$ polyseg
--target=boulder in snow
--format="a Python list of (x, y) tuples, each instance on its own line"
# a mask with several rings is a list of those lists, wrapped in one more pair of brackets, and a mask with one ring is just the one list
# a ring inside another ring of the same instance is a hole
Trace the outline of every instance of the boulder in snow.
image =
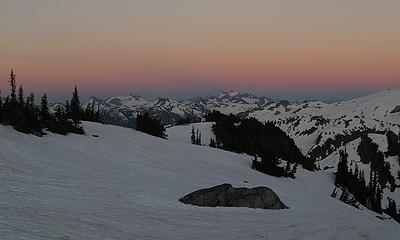
[(246, 207), (250, 208), (273, 209), (283, 209), (287, 208), (284, 203), (281, 202), (279, 198), (270, 188), (266, 187), (244, 188), (235, 188), (229, 184), (223, 184), (214, 187), (203, 189), (198, 190), (187, 195), (180, 199), (179, 201), (183, 203), (188, 204), (199, 206), (218, 207), (216, 206), (231, 207)]

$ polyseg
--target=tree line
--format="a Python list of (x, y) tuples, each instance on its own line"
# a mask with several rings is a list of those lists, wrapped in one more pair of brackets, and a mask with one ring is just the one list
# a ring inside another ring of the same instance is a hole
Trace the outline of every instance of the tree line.
[[(337, 171), (335, 174), (335, 185), (343, 188), (354, 196), (355, 200), (371, 210), (381, 214), (383, 212), (387, 213), (390, 216), (397, 221), (400, 222), (400, 209), (398, 209), (395, 200), (389, 198), (389, 206), (383, 210), (382, 205), (383, 189), (389, 187), (390, 191), (394, 192), (396, 188), (395, 179), (390, 172), (390, 165), (384, 161), (383, 153), (378, 150), (378, 145), (375, 143), (366, 134), (361, 137), (361, 141), (357, 151), (362, 163), (366, 164), (370, 164), (369, 183), (367, 184), (365, 179), (364, 172), (358, 169), (357, 163), (353, 169), (349, 168), (348, 155), (345, 150), (339, 150), (339, 161)], [(398, 142), (390, 139), (394, 135), (389, 134), (388, 138), (389, 146), (386, 155), (397, 155), (396, 145), (393, 144)]]
[(201, 134), (201, 133), (198, 128), (195, 132), (195, 130), (194, 125), (192, 125), (191, 135), (190, 140), (192, 144), (197, 145), (202, 145)]
[(25, 133), (33, 134), (39, 136), (45, 135), (44, 130), (59, 134), (65, 135), (69, 133), (84, 134), (84, 130), (80, 120), (101, 122), (100, 117), (99, 110), (95, 111), (93, 106), (85, 109), (81, 107), (77, 88), (76, 85), (71, 100), (66, 102), (65, 106), (58, 106), (53, 113), (49, 110), (47, 94), (43, 94), (39, 106), (35, 105), (35, 95), (31, 92), (26, 98), (22, 85), (20, 85), (17, 91), (17, 84), (16, 75), (12, 69), (9, 77), (10, 93), (3, 101), (2, 97), (0, 95), (0, 124), (11, 126), (18, 131)]
[[(267, 122), (263, 123), (254, 118), (244, 118), (242, 119), (237, 116), (232, 114), (226, 115), (214, 110), (205, 115), (206, 121), (214, 122), (212, 129), (216, 139), (210, 140), (210, 145), (226, 150), (241, 153), (245, 153), (254, 156), (253, 168), (262, 172), (279, 177), (283, 177), (293, 176), (298, 164), (302, 165), (304, 169), (315, 170), (314, 162), (304, 156), (291, 138), (283, 131), (272, 122)], [(286, 160), (286, 167), (281, 167), (281, 160)], [(262, 161), (257, 161), (259, 157)]]
[(136, 121), (136, 130), (157, 137), (166, 139), (167, 137), (166, 130), (159, 119), (152, 116), (147, 112), (143, 112), (145, 113), (141, 113), (137, 114)]
[(356, 165), (354, 170), (348, 168), (348, 153), (344, 150), (340, 150), (339, 155), (339, 161), (337, 170), (335, 178), (335, 185), (340, 186), (344, 188), (353, 195), (358, 202), (370, 209), (378, 213), (382, 213), (381, 203), (383, 191), (378, 181), (378, 174), (374, 171), (370, 170), (369, 180), (369, 184), (366, 184), (364, 173), (363, 171), (360, 171)]
[(361, 141), (357, 149), (357, 152), (360, 157), (362, 163), (366, 164), (370, 164), (371, 171), (375, 172), (379, 176), (378, 180), (380, 185), (384, 188), (388, 183), (390, 186), (390, 191), (392, 192), (396, 189), (395, 183), (395, 179), (392, 175), (390, 169), (390, 164), (384, 161), (384, 154), (378, 150), (378, 145), (372, 141), (372, 139), (367, 135), (369, 134), (365, 134), (361, 137)]

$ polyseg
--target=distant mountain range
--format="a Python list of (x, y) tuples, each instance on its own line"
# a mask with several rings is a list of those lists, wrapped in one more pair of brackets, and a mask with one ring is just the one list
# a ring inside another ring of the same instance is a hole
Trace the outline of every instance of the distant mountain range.
[[(155, 100), (147, 100), (140, 96), (133, 94), (126, 96), (113, 97), (105, 99), (101, 99), (96, 97), (91, 97), (87, 102), (83, 104), (84, 109), (88, 105), (100, 108), (103, 118), (107, 123), (125, 126), (132, 126), (138, 113), (147, 111), (154, 116), (159, 118), (165, 125), (173, 125), (178, 119), (187, 117), (199, 119), (209, 111), (214, 109), (222, 112), (238, 114), (246, 116), (252, 112), (263, 109), (276, 102), (268, 97), (259, 97), (249, 93), (239, 93), (235, 91), (222, 92), (217, 96), (199, 97), (187, 100), (175, 100), (167, 98), (159, 98)], [(287, 105), (290, 103), (286, 101), (281, 101), (280, 104)]]
[(174, 125), (178, 119), (188, 117), (200, 120), (209, 110), (217, 110), (227, 114), (233, 113), (241, 117), (254, 117), (261, 121), (273, 121), (291, 137), (304, 154), (309, 156), (316, 161), (324, 159), (337, 150), (341, 146), (351, 142), (366, 133), (383, 135), (389, 130), (397, 134), (400, 130), (400, 89), (394, 90), (387, 89), (371, 95), (347, 101), (330, 103), (325, 103), (321, 101), (293, 102), (282, 100), (276, 100), (266, 97), (259, 97), (249, 93), (241, 93), (234, 91), (227, 91), (215, 96), (202, 97), (186, 100), (176, 100), (165, 98), (161, 98), (154, 100), (147, 100), (137, 95), (122, 96), (103, 99), (92, 97), (82, 106), (85, 107), (94, 105), (99, 108), (103, 119), (106, 123), (123, 126), (133, 127), (137, 113), (148, 111), (152, 115), (159, 118), (166, 125)]
[(200, 119), (210, 110), (217, 110), (227, 114), (232, 113), (244, 117), (251, 116), (263, 121), (274, 120), (293, 136), (307, 136), (318, 133), (323, 128), (325, 132), (333, 125), (343, 126), (339, 128), (335, 127), (340, 133), (352, 127), (357, 127), (385, 129), (394, 127), (398, 122), (396, 117), (400, 111), (400, 90), (385, 90), (378, 93), (365, 97), (342, 102), (325, 103), (321, 101), (291, 102), (284, 100), (276, 100), (266, 97), (259, 97), (249, 93), (241, 93), (234, 91), (227, 91), (215, 96), (202, 97), (186, 100), (177, 100), (166, 98), (159, 98), (155, 100), (148, 100), (135, 94), (104, 99), (93, 97), (83, 104), (84, 109), (87, 105), (99, 107), (102, 115), (106, 123), (124, 126), (133, 126), (137, 114), (146, 111), (158, 118), (166, 125), (174, 125), (178, 119), (185, 117)]

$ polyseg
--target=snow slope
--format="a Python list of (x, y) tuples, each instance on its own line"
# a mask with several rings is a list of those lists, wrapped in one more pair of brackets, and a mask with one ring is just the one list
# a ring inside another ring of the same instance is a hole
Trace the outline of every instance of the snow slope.
[[(325, 172), (307, 172), (300, 170), (297, 179), (279, 179), (251, 170), (248, 157), (220, 150), (155, 138), (126, 128), (89, 123), (84, 123), (87, 136), (72, 135), (64, 136), (50, 134), (42, 138), (19, 133), (7, 127), (0, 127), (0, 235), (2, 240), (31, 239), (89, 240), (110, 239), (308, 239), (397, 239), (400, 234), (400, 225), (390, 220), (380, 220), (371, 212), (358, 210), (330, 197), (332, 189), (332, 174)], [(178, 201), (180, 197), (197, 189), (216, 185), (229, 182), (234, 185), (251, 187), (263, 185), (271, 187), (290, 208), (286, 210), (268, 210), (241, 208), (203, 208), (183, 204)]]
[(174, 141), (182, 143), (189, 143), (191, 142), (190, 137), (193, 126), (196, 133), (198, 129), (201, 134), (202, 145), (208, 146), (212, 137), (215, 141), (215, 136), (212, 131), (212, 127), (213, 123), (211, 122), (201, 122), (199, 123), (195, 123), (183, 125), (180, 125), (172, 127), (167, 128), (168, 140), (170, 141)]

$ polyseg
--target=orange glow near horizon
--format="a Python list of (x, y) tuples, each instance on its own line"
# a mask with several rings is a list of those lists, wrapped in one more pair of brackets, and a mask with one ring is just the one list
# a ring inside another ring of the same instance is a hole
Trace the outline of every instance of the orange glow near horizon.
[(144, 1), (140, 3), (131, 1), (91, 1), (55, 3), (49, 0), (31, 2), (6, 0), (0, 4), (1, 51), (0, 60), (0, 89), (7, 88), (7, 78), (11, 67), (15, 68), (18, 80), (27, 88), (37, 91), (70, 91), (71, 86), (78, 84), (80, 88), (103, 91), (108, 89), (133, 91), (137, 89), (166, 88), (187, 88), (204, 85), (226, 88), (309, 88), (320, 89), (332, 87), (345, 88), (369, 87), (374, 88), (400, 87), (400, 28), (399, 1), (320, 1), (306, 0), (296, 4), (291, 1), (187, 1)]

